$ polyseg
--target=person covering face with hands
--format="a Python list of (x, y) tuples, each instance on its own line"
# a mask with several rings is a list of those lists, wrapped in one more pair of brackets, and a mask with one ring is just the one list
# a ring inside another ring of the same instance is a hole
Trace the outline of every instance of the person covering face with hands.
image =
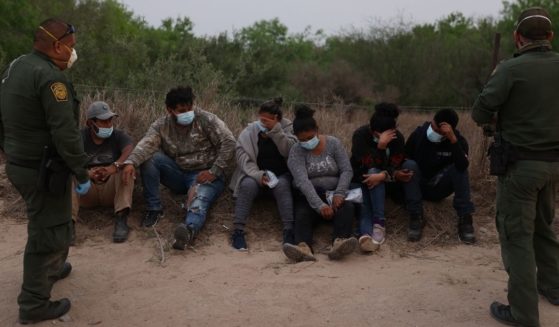
[(369, 124), (358, 128), (354, 133), (352, 139), (351, 163), (353, 170), (353, 184), (361, 188), (363, 195), (363, 202), (359, 207), (360, 232), (359, 245), (362, 252), (369, 253), (375, 251), (384, 243), (386, 219), (384, 211), (386, 192), (394, 189), (394, 182), (408, 182), (414, 173), (401, 168), (404, 158), (404, 136), (395, 128), (399, 111), (396, 105), (391, 103), (380, 103), (375, 106), (375, 111), (370, 120)]
[(408, 160), (403, 164), (403, 168), (413, 172), (413, 176), (406, 185), (405, 190), (406, 202), (410, 217), (408, 236), (408, 241), (419, 241), (424, 223), (422, 200), (439, 201), (454, 193), (453, 206), (458, 216), (457, 227), (459, 239), (466, 244), (475, 243), (475, 237), (472, 216), (474, 209), (470, 194), (470, 184), (468, 170), (469, 163), (468, 154), (468, 143), (456, 128), (459, 120), (457, 113), (451, 109), (440, 109), (434, 116), (433, 120), (418, 127), (408, 138), (405, 147)]
[(293, 229), (293, 200), (291, 188), (291, 177), (287, 165), (287, 157), (292, 146), (297, 140), (293, 133), (292, 122), (284, 117), (281, 109), (282, 99), (278, 98), (266, 102), (260, 106), (257, 121), (248, 125), (240, 134), (236, 146), (236, 155), (237, 167), (233, 175), (230, 186), (236, 197), (234, 223), (235, 229), (232, 235), (232, 246), (238, 250), (247, 250), (244, 229), (254, 200), (260, 194), (271, 194), (275, 199), (283, 225), (283, 243), (293, 243), (294, 234)]

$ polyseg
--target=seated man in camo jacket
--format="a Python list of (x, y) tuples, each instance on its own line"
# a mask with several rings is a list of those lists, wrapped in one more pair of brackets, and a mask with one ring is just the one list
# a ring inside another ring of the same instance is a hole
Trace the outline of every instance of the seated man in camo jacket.
[(140, 167), (147, 210), (142, 223), (144, 227), (155, 226), (163, 213), (159, 188), (160, 183), (169, 188), (173, 193), (188, 194), (187, 211), (184, 223), (179, 224), (175, 231), (175, 241), (172, 247), (183, 251), (192, 241), (204, 224), (207, 211), (224, 189), (224, 171), (229, 165), (235, 150), (235, 139), (225, 123), (213, 114), (193, 105), (194, 95), (190, 87), (177, 87), (167, 93), (165, 102), (168, 115), (157, 120), (152, 124), (146, 134), (139, 142), (125, 163), (124, 173), (127, 179), (134, 178), (135, 168)]

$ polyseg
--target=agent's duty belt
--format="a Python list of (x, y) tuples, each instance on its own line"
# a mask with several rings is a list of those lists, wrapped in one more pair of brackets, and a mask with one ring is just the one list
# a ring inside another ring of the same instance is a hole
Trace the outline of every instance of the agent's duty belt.
[(17, 166), (39, 170), (41, 165), (41, 160), (26, 160), (12, 157), (8, 156), (7, 161), (10, 164)]
[(531, 160), (538, 161), (555, 162), (559, 162), (559, 150), (537, 151), (522, 149), (517, 149), (517, 160)]

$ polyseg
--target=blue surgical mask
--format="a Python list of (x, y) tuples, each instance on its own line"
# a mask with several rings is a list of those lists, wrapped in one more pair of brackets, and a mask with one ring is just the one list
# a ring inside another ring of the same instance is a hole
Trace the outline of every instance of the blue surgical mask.
[(431, 125), (430, 125), (426, 133), (428, 140), (434, 143), (439, 143), (443, 140), (444, 136), (439, 134), (433, 130)]
[(257, 121), (258, 129), (259, 127), (260, 131), (265, 133), (268, 132), (268, 128), (265, 127), (261, 121)]
[(318, 146), (319, 142), (319, 138), (315, 135), (312, 139), (309, 140), (304, 142), (300, 142), (301, 147), (302, 147), (307, 150), (313, 150)]
[(105, 139), (109, 138), (111, 136), (113, 132), (113, 127), (107, 128), (97, 127), (98, 130), (95, 132), (96, 136), (100, 138)]
[(182, 113), (176, 114), (177, 122), (179, 124), (184, 126), (189, 125), (192, 123), (195, 116), (195, 114), (193, 110)]

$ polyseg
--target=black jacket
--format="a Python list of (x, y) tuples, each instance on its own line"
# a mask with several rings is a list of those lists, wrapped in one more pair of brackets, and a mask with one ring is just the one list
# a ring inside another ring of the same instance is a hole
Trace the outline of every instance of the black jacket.
[(424, 178), (429, 179), (436, 175), (440, 171), (446, 167), (453, 164), (459, 171), (463, 171), (467, 169), (469, 165), (468, 154), (468, 144), (465, 138), (456, 130), (453, 130), (458, 140), (454, 145), (445, 139), (439, 143), (434, 143), (428, 140), (426, 134), (431, 122), (425, 122), (422, 126), (418, 126), (414, 132), (408, 138), (405, 148), (407, 158), (411, 159), (417, 162)]
[(353, 134), (352, 141), (351, 157), (350, 159), (353, 170), (353, 182), (361, 183), (363, 179), (363, 174), (366, 174), (369, 169), (376, 168), (387, 171), (393, 179), (393, 172), (400, 167), (405, 157), (404, 144), (405, 140), (403, 135), (397, 130), (397, 138), (390, 142), (386, 150), (382, 150), (378, 149), (377, 144), (374, 140), (374, 136), (368, 124), (357, 129)]

